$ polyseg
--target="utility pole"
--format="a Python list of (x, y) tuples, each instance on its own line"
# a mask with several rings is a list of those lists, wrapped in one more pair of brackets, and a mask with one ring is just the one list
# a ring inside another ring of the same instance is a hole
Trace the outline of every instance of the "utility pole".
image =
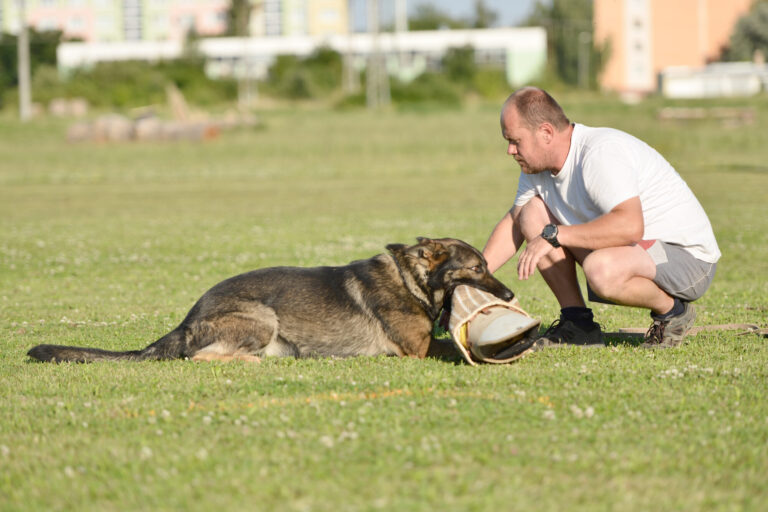
[[(235, 28), (235, 37), (238, 37), (242, 43), (242, 57), (240, 69), (241, 74), (238, 81), (238, 108), (243, 111), (252, 107), (258, 96), (257, 88), (252, 76), (253, 69), (251, 56), (249, 52), (250, 40), (250, 23), (253, 7), (248, 0), (237, 2), (232, 2), (233, 18), (232, 22)], [(258, 7), (264, 9), (263, 4)]]
[(385, 61), (380, 49), (379, 40), (379, 7), (378, 0), (368, 0), (368, 10), (367, 15), (368, 27), (368, 31), (371, 37), (371, 53), (368, 59), (366, 79), (366, 103), (369, 108), (376, 108), (389, 104), (390, 100), (389, 84)]
[(407, 4), (407, 0), (395, 0), (394, 10), (395, 28), (394, 40), (395, 42), (395, 48), (393, 48), (397, 54), (397, 71), (399, 79), (403, 77), (404, 70), (409, 63), (405, 53), (402, 48), (401, 36), (408, 31)]
[(408, 31), (407, 4), (407, 0), (395, 0), (395, 32), (400, 33)]
[(19, 16), (19, 32), (17, 40), (18, 70), (19, 110), (21, 121), (26, 122), (31, 118), (31, 107), (30, 64), (29, 41), (25, 8), (25, 0), (17, 0)]
[(590, 76), (590, 56), (592, 49), (591, 43), (592, 41), (591, 33), (583, 31), (578, 34), (578, 82), (579, 88), (585, 89), (589, 88)]
[[(349, 16), (346, 40), (347, 45), (342, 59), (343, 75), (342, 86), (345, 94), (355, 94), (359, 92), (360, 86), (360, 79), (358, 70), (355, 68), (353, 44), (352, 42), (354, 29), (352, 20), (353, 16)], [(352, 13), (352, 0), (347, 0), (348, 12)]]

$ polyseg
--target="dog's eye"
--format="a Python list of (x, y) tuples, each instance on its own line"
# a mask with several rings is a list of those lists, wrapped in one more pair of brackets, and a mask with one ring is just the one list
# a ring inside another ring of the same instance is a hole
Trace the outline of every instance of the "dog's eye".
[(478, 265), (471, 268), (471, 270), (477, 273), (481, 273), (482, 271), (482, 267)]

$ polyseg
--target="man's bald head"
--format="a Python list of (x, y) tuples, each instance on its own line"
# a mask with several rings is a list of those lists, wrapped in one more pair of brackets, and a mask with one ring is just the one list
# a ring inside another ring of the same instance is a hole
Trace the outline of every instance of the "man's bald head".
[(543, 123), (549, 123), (558, 131), (562, 131), (570, 126), (570, 121), (565, 114), (561, 106), (545, 91), (541, 89), (533, 87), (524, 87), (514, 92), (506, 101), (502, 110), (502, 119), (503, 121), (505, 111), (509, 108), (515, 108), (520, 118), (521, 122), (531, 130), (535, 130)]

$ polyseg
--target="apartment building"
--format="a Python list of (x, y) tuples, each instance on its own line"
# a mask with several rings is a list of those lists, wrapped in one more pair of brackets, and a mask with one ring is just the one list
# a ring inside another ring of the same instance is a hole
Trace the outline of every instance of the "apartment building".
[[(220, 36), (227, 30), (227, 14), (231, 0), (25, 0), (25, 17), (29, 26), (39, 31), (62, 30), (65, 39), (74, 39), (89, 42), (163, 41), (182, 42), (190, 31), (204, 37)], [(319, 36), (349, 33), (348, 0), (251, 0), (251, 13), (249, 28), (252, 36)], [(20, 16), (17, 0), (0, 0), (0, 32), (18, 33)]]
[(644, 94), (656, 90), (659, 73), (665, 68), (673, 66), (703, 66), (719, 57), (723, 45), (727, 44), (731, 33), (739, 17), (747, 13), (754, 0), (594, 0), (595, 41), (600, 42), (608, 41), (610, 45), (610, 56), (599, 78), (600, 85), (603, 89), (628, 94)]

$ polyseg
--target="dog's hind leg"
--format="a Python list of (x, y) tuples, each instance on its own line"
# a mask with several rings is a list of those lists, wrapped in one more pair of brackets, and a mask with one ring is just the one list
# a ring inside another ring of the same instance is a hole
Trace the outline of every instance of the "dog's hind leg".
[(265, 353), (265, 349), (277, 341), (278, 321), (276, 313), (270, 308), (261, 304), (249, 305), (239, 310), (223, 314), (213, 318), (200, 319), (190, 326), (195, 345), (199, 347), (190, 357), (194, 360), (199, 361), (222, 360), (243, 360), (255, 362), (261, 361), (259, 356)]
[(216, 360), (221, 361), (225, 361), (240, 360), (248, 362), (261, 363), (261, 358), (255, 355), (249, 354), (222, 354), (212, 351), (206, 351), (204, 350), (199, 352), (191, 359), (195, 361), (212, 361)]

